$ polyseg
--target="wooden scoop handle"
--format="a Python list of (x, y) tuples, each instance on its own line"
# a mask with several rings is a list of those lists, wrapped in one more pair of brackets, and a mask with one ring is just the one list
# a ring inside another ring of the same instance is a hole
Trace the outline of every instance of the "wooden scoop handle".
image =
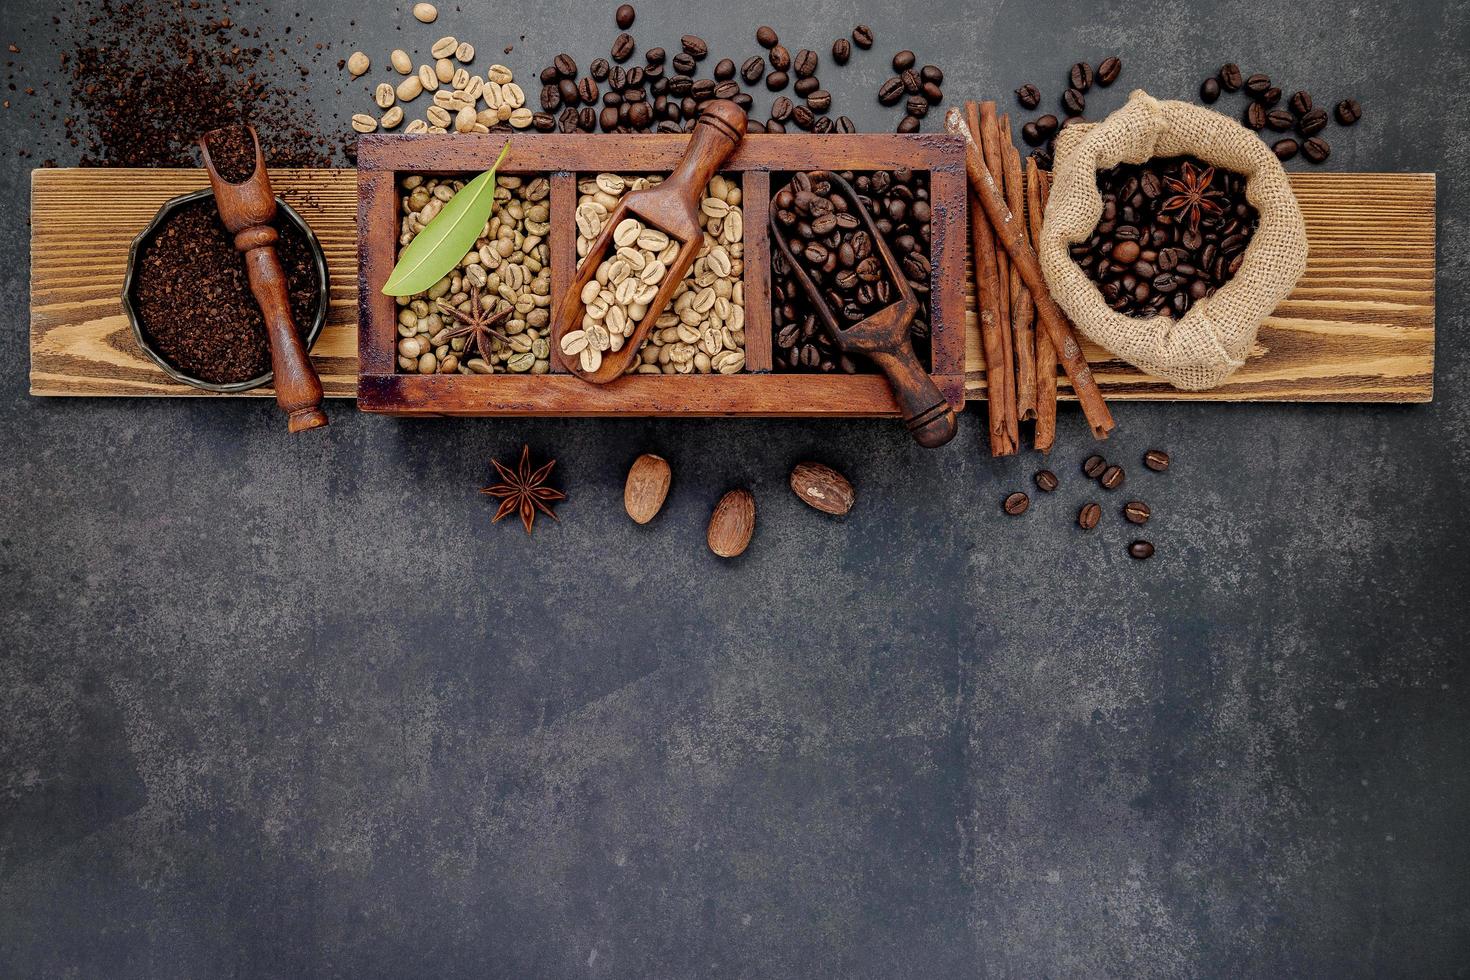
[(887, 377), (894, 396), (903, 412), (906, 427), (920, 445), (931, 449), (946, 445), (957, 432), (957, 418), (952, 406), (917, 360), (910, 345), (904, 344), (892, 350), (874, 350), (866, 354)]
[(278, 406), (288, 414), (288, 430), (293, 433), (328, 425), (328, 419), (321, 407), (323, 391), (318, 375), (312, 366), (291, 312), (286, 276), (275, 248), (278, 233), (271, 226), (258, 226), (239, 233), (235, 240), (236, 247), (243, 253), (252, 292), (262, 312), (269, 336), (272, 365)]

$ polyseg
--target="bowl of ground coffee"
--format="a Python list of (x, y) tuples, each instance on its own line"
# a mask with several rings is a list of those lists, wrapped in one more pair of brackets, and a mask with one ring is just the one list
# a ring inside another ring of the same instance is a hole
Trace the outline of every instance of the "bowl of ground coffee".
[[(213, 392), (240, 392), (268, 384), (272, 379), (270, 349), (264, 318), (252, 294), (243, 257), (220, 220), (211, 190), (204, 190), (169, 200), (132, 244), (122, 298), (136, 341), (152, 361), (176, 381)], [(302, 217), (278, 197), (278, 215), (274, 225), (280, 236), (276, 249), (287, 277), (293, 319), (309, 351), (323, 329), (328, 305), (328, 272), (322, 247)]]

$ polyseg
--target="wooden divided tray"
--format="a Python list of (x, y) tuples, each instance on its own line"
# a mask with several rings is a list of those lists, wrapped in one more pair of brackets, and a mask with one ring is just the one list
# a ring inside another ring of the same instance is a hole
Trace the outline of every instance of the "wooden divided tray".
[[(1209, 392), (1180, 392), (1119, 362), (1091, 344), (1083, 345), (1105, 395), (1118, 400), (1425, 402), (1433, 395), (1435, 226), (1435, 179), (1433, 174), (1350, 174), (1311, 172), (1291, 175), (1306, 220), (1311, 253), (1306, 274), (1294, 292), (1263, 326), (1250, 361), (1226, 385)], [(166, 199), (208, 186), (202, 170), (44, 169), (32, 172), (31, 391), (35, 395), (223, 397), (171, 382), (135, 346), (119, 300), (129, 243)], [(330, 311), (326, 327), (312, 354), (329, 397), (356, 397), (358, 385), (357, 172), (349, 170), (273, 170), (276, 191), (301, 212), (323, 241), (331, 274)], [(964, 396), (972, 401), (985, 398), (984, 374), (974, 314), (973, 284), (965, 273)], [(818, 379), (805, 375), (776, 375), (771, 378), (796, 391)], [(789, 141), (796, 155), (816, 137), (750, 137), (751, 141)], [(107, 209), (78, 211), (77, 200), (107, 200)], [(246, 396), (273, 396), (265, 387)]]

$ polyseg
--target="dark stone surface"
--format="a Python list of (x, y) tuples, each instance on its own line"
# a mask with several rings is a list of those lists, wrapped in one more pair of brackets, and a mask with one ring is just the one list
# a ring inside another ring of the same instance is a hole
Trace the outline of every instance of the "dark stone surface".
[[(1467, 106), (1448, 86), (1467, 74), (1467, 4), (1069, 5), (1029, 18), (1024, 5), (708, 5), (644, 1), (634, 32), (644, 48), (697, 28), (718, 57), (746, 55), (758, 22), (822, 53), (861, 18), (880, 42), (822, 80), (865, 130), (893, 125), (870, 97), (899, 47), (944, 66), (952, 97), (1002, 93), (1035, 80), (1052, 100), (1071, 60), (1121, 54), (1124, 78), (1089, 101), (1109, 109), (1136, 86), (1181, 97), (1226, 59), (1332, 101), (1359, 96), (1366, 117), (1351, 133), (1332, 128), (1332, 168), (1440, 172), (1439, 398), (1429, 407), (1116, 405), (1120, 431), (1104, 451), (1129, 466), (1128, 491), (1107, 496), (1104, 525), (1086, 537), (1072, 523), (1086, 492), (1077, 466), (1092, 446), (1076, 411), (1064, 410), (1053, 466), (1064, 485), (1015, 521), (998, 506), (1042, 461), (986, 459), (974, 410), (950, 448), (925, 454), (889, 422), (394, 421), (333, 404), (331, 429), (292, 439), (268, 403), (31, 399), (26, 393), (27, 171), (39, 158), (77, 159), (20, 93), (0, 119), (0, 199), (9, 217), (0, 307), (11, 335), (0, 364), (0, 958), (5, 976), (487, 976), (1464, 975), (1470, 910), (1466, 677), (1467, 322)], [(555, 1), (514, 9), (473, 3), (424, 29), (390, 6), (321, 3), (293, 29), (385, 65), (389, 48), (453, 33), (477, 43), (482, 70), (506, 42), (521, 81), (564, 46), (585, 63), (613, 40), (612, 8)], [(523, 441), (552, 456), (571, 500), (529, 540), (474, 492)], [(49, 8), (6, 1), (1, 22), (18, 86), (51, 77), (57, 64)], [(756, 491), (761, 527), (747, 557), (722, 564), (703, 548), (703, 525), (719, 492), (740, 483)], [(667, 454), (677, 473), (669, 507), (650, 527), (632, 527), (619, 507), (625, 466), (643, 449)], [(802, 506), (783, 485), (790, 464), (810, 456), (839, 466), (859, 488), (854, 514), (835, 521)], [(376, 72), (356, 84), (326, 68), (313, 77), (324, 119), (365, 107)], [(1154, 560), (1130, 562), (1120, 505), (1135, 494), (1153, 505)], [(1174, 454), (1169, 474), (1149, 474), (1138, 461), (1154, 445)], [(287, 17), (241, 8), (236, 20), (280, 29)]]

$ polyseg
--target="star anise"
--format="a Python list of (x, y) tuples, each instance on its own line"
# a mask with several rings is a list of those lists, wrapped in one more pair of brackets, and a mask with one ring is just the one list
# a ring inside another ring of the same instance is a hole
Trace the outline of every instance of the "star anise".
[(439, 311), (460, 325), (449, 333), (447, 339), (469, 335), (479, 353), (487, 362), (491, 360), (491, 338), (497, 338), (508, 344), (508, 337), (493, 328), (506, 319), (513, 308), (509, 307), (492, 315), (481, 305), (481, 293), (479, 287), (472, 285), (469, 298), (470, 312), (465, 312), (441, 299), (437, 304)]
[(482, 493), (502, 500), (492, 524), (514, 513), (518, 513), (528, 534), (531, 533), (537, 510), (557, 520), (550, 504), (567, 499), (565, 494), (546, 485), (546, 480), (556, 461), (552, 460), (533, 471), (531, 465), (530, 450), (527, 444), (523, 449), (517, 469), (513, 471), (497, 460), (491, 460), (504, 482), (480, 489)]
[(1200, 171), (1187, 161), (1181, 165), (1182, 180), (1171, 177), (1164, 177), (1165, 185), (1176, 194), (1161, 205), (1164, 212), (1179, 211), (1182, 218), (1189, 222), (1190, 228), (1197, 228), (1203, 215), (1217, 215), (1224, 212), (1225, 197), (1211, 187), (1215, 171), (1212, 166)]

